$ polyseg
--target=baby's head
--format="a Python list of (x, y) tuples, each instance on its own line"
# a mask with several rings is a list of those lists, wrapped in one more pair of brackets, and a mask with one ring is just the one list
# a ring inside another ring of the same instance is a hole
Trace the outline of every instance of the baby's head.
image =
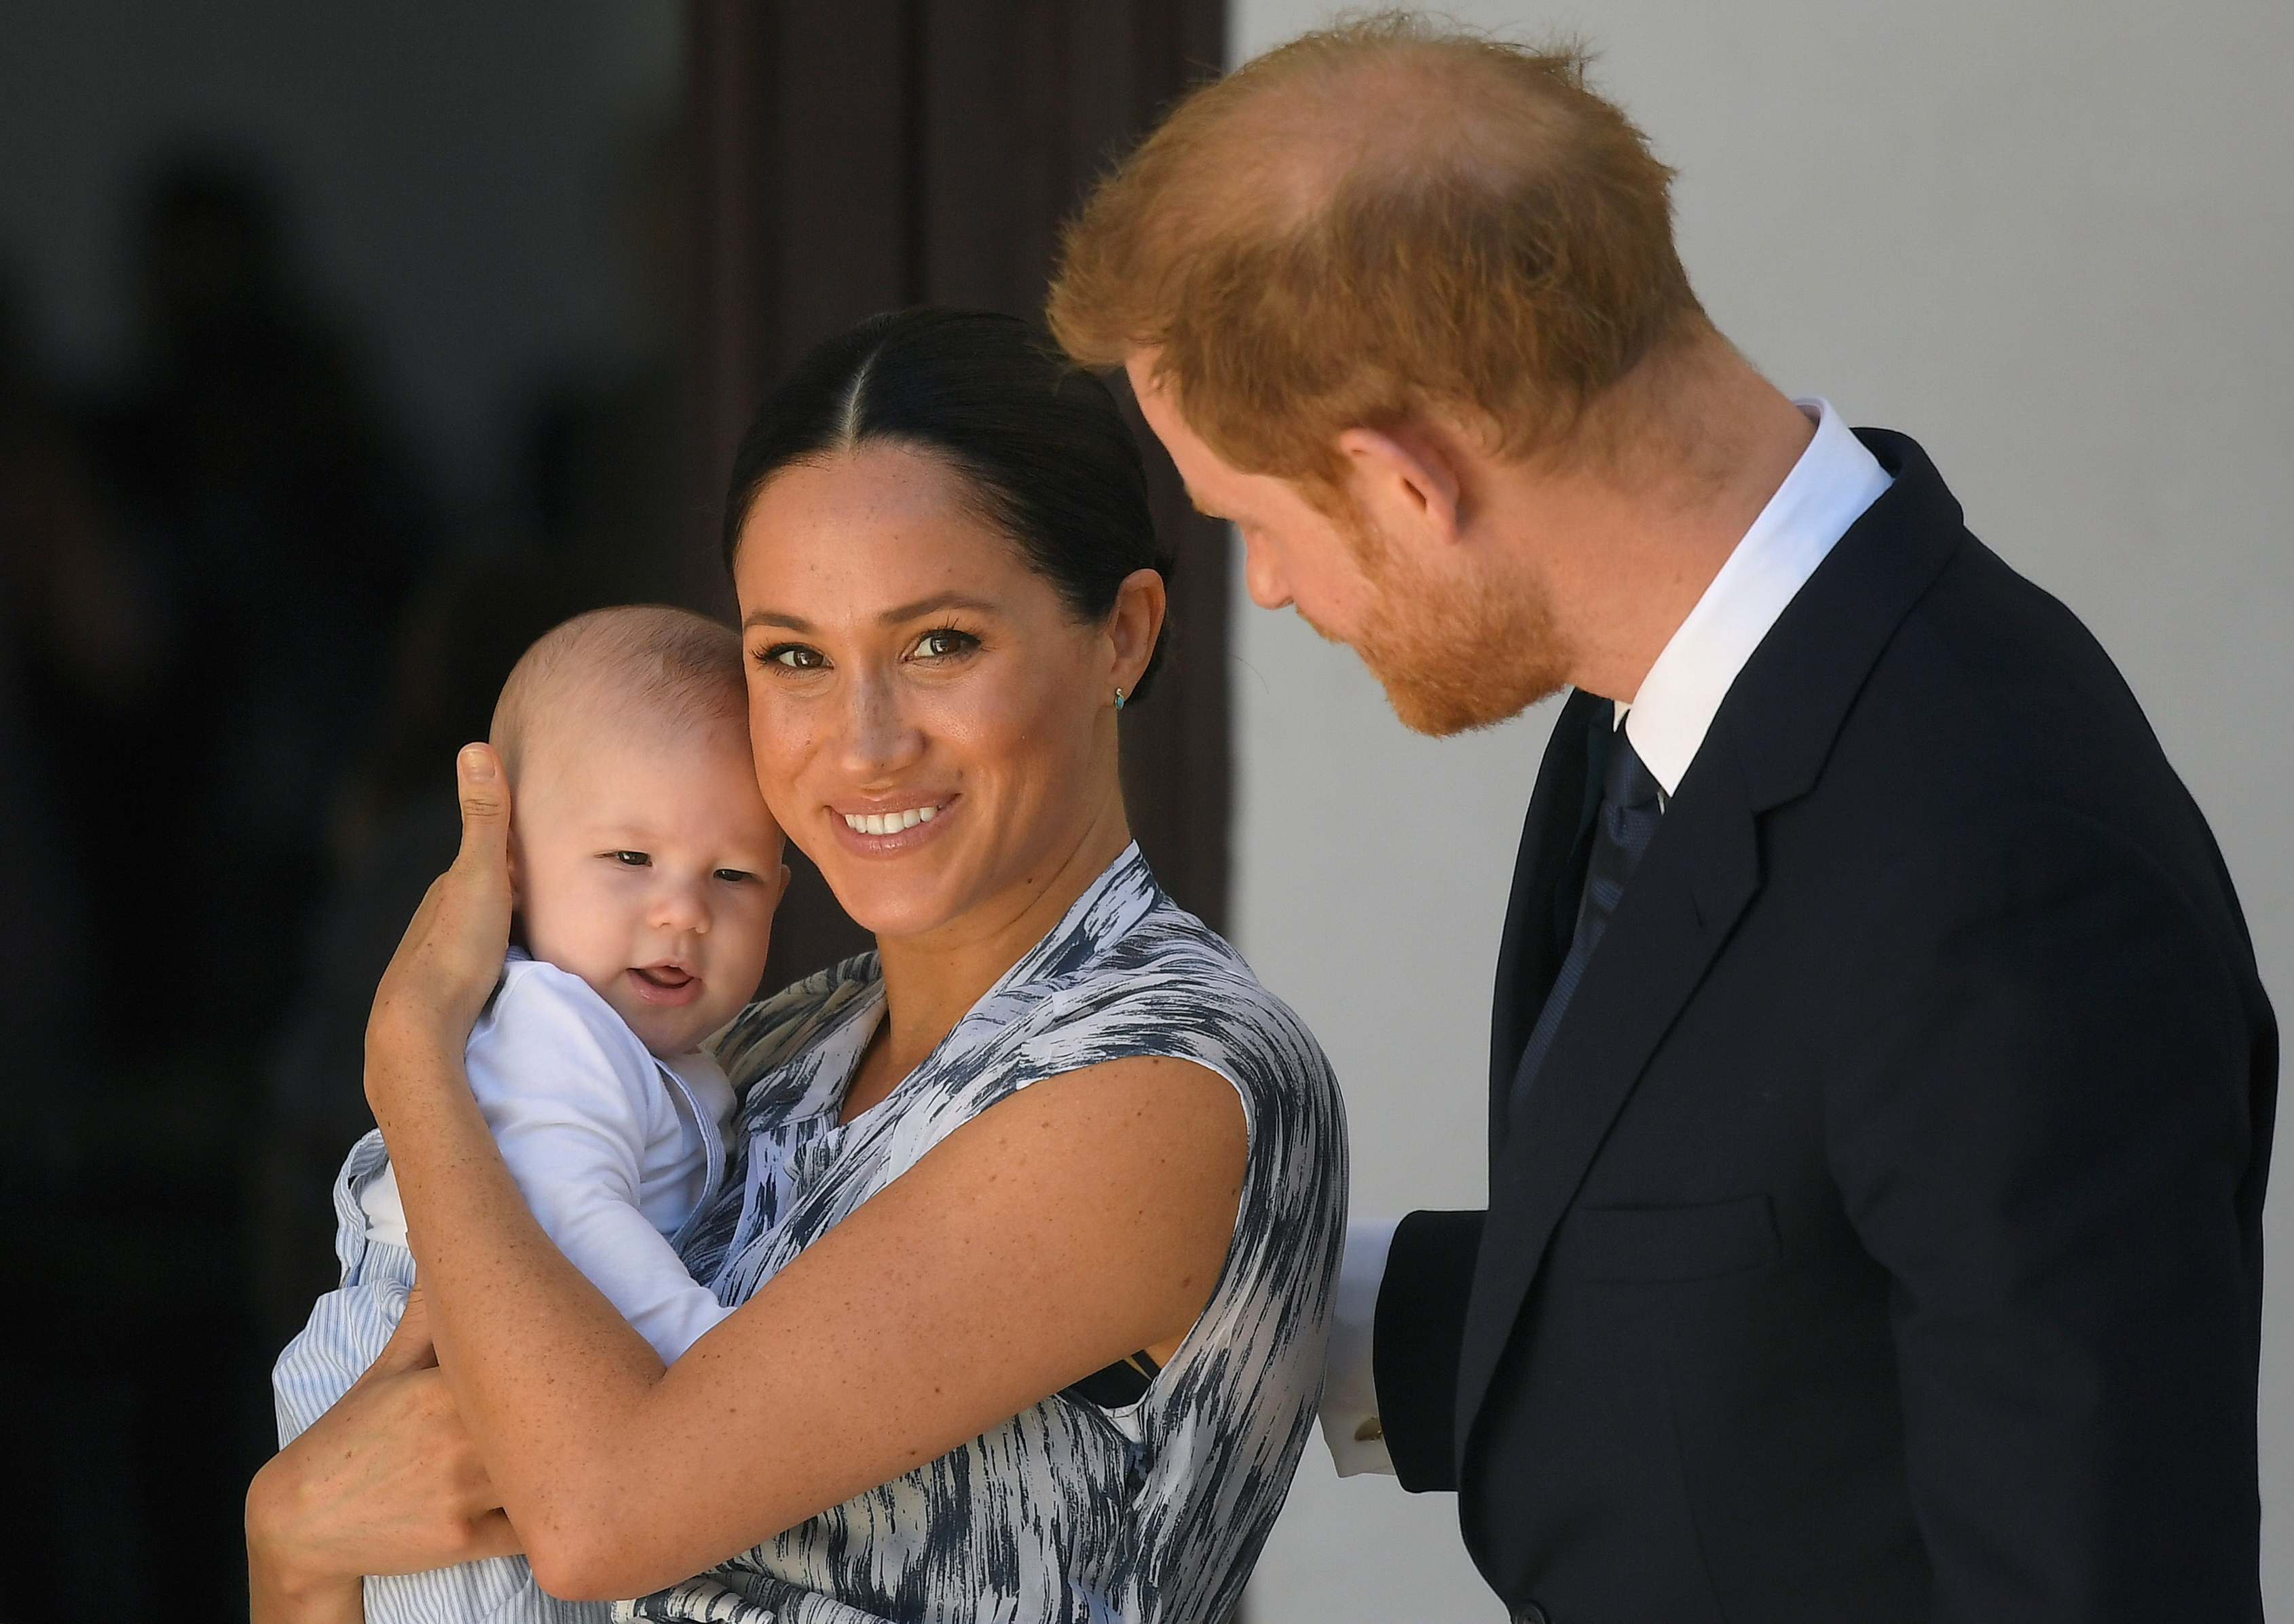
[(761, 799), (748, 743), (740, 640), (730, 629), (683, 610), (638, 605), (597, 611), (571, 620), (541, 637), (511, 671), (496, 708), (491, 734), (512, 792), (511, 865), (517, 909), (529, 952), (589, 983), (657, 1056), (685, 1052), (728, 1019), (754, 995), (765, 966), (772, 914), (785, 884), (781, 834)]

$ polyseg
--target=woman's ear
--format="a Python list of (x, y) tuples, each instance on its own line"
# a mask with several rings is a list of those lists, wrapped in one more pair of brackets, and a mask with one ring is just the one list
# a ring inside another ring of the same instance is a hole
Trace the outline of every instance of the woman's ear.
[[(1110, 688), (1135, 689), (1151, 656), (1161, 632), (1167, 610), (1167, 587), (1160, 572), (1144, 568), (1132, 572), (1121, 584), (1106, 627), (1111, 653)], [(1112, 693), (1103, 698), (1111, 702)]]

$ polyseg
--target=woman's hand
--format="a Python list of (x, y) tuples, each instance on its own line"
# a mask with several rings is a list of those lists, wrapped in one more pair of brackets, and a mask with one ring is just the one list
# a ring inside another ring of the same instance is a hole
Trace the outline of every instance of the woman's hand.
[(509, 930), (512, 897), (508, 857), (510, 799), (500, 761), (490, 745), (471, 743), (460, 752), (456, 767), (464, 837), (453, 865), (431, 886), (378, 985), (367, 1033), (367, 1082), (370, 1102), (386, 1127), (393, 1089), (410, 1075), (405, 1061), (443, 1052), (458, 1062), (469, 1033), (500, 976)]
[(262, 1469), (250, 1486), (246, 1512), (253, 1624), (346, 1624), (362, 1618), (362, 1575), (419, 1571), (521, 1549), (435, 1365), (422, 1295), (418, 1287), (396, 1331), (375, 1362), (335, 1405)]

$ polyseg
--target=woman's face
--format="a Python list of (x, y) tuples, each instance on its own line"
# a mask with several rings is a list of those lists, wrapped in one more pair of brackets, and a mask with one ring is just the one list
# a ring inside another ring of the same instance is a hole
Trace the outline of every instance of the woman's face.
[(757, 496), (743, 528), (736, 564), (757, 775), (766, 801), (791, 839), (815, 861), (855, 922), (882, 937), (915, 937), (971, 916), (988, 931), (1016, 917), (1110, 816), (1121, 821), (1112, 692), (1144, 662), (1127, 654), (1123, 611), (1106, 628), (1078, 622), (1012, 540), (972, 512), (958, 475), (931, 453), (880, 442), (777, 473)]

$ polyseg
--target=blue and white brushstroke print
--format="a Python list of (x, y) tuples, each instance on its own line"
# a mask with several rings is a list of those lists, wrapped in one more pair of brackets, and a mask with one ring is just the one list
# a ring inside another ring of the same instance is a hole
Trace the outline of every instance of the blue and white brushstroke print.
[(685, 1235), (686, 1263), (728, 1306), (746, 1300), (816, 1238), (910, 1168), (948, 1134), (1029, 1084), (1121, 1057), (1183, 1057), (1227, 1078), (1238, 1091), (1249, 1127), (1248, 1162), (1234, 1235), (1214, 1295), (1191, 1335), (1138, 1402), (1113, 1411), (1057, 1394), (925, 1466), (808, 1520), (691, 1581), (616, 1609), (622, 1620), (719, 1624), (1220, 1624), (1235, 1612), (1245, 1580), (1275, 1520), (1314, 1424), (1344, 1224), (1347, 1173), (1344, 1115), (1335, 1077), (1312, 1035), (1224, 941), (1165, 896), (1135, 845), (1125, 852), (883, 1104), (844, 1125), (839, 1106), (884, 1002), (875, 956), (862, 954), (745, 1011), (718, 1045), (741, 1099), (727, 1181)]

